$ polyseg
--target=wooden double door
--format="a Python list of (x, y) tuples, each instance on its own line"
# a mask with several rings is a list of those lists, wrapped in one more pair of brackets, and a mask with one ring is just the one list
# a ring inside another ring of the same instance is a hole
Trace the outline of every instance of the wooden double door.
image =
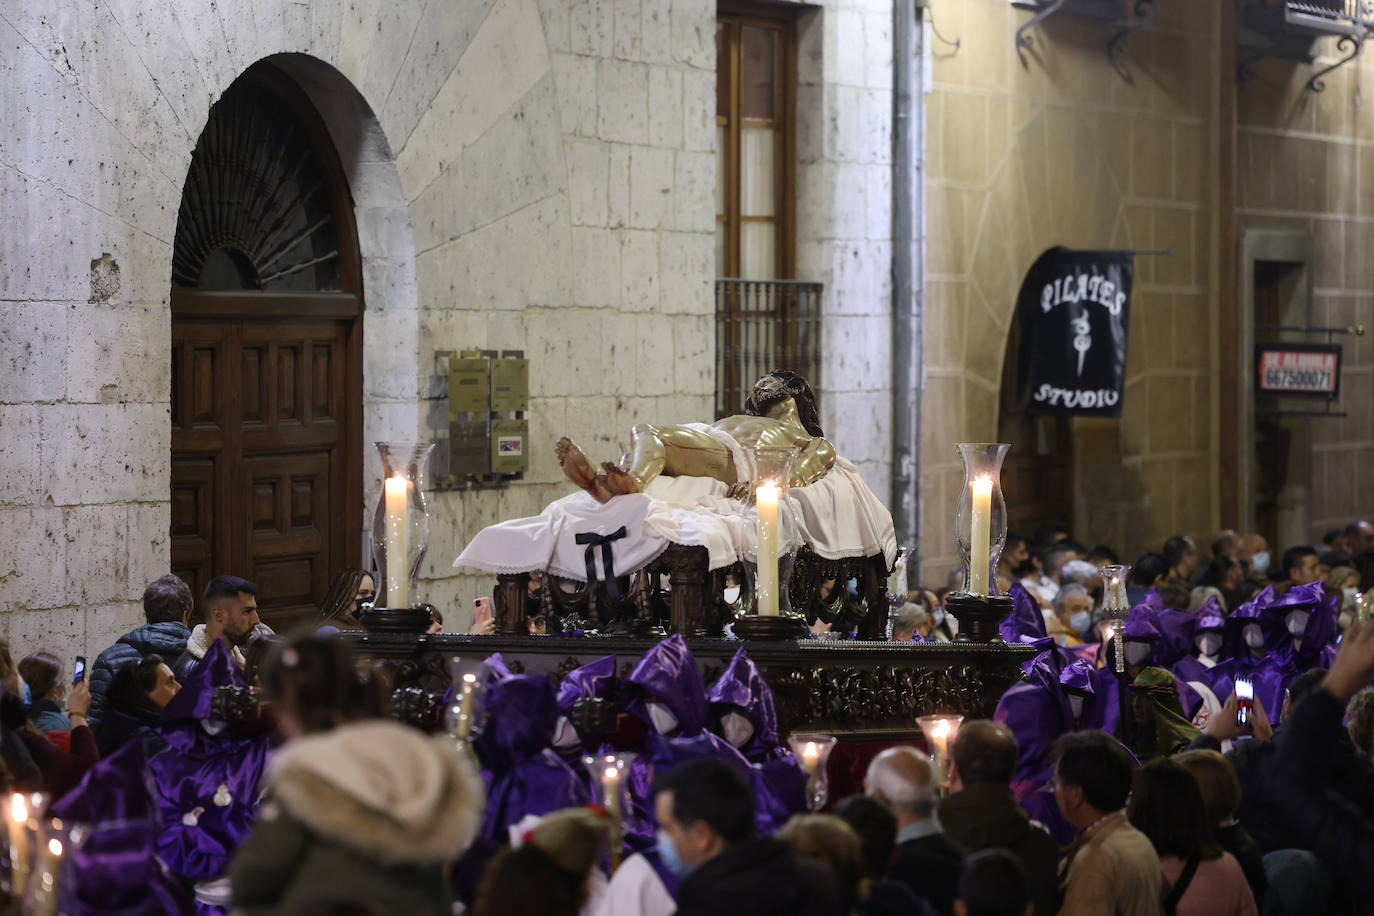
[(337, 570), (358, 565), (361, 548), (361, 319), (355, 298), (348, 295), (317, 297), (182, 294), (181, 310), (174, 292), (171, 377), (171, 567), (199, 596), (208, 580), (230, 573), (256, 582), (263, 618), (280, 629), (314, 616)]

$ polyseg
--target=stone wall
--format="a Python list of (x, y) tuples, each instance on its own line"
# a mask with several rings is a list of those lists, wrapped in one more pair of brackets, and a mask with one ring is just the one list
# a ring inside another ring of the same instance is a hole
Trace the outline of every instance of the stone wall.
[(857, 464), (866, 482), (886, 504), (890, 498), (892, 389), (891, 314), (891, 239), (892, 5), (890, 0), (861, 0), (849, 3), (833, 3), (801, 20), (799, 32), (797, 116), (798, 124), (798, 278), (823, 283), (822, 425), (840, 453)]
[[(323, 116), (350, 179), (364, 261), (364, 440), (429, 437), (441, 393), (433, 351), (472, 347), (524, 350), (531, 361), (531, 469), (525, 481), (500, 492), (437, 493), (422, 597), (449, 611), (451, 628), (465, 627), (472, 597), (489, 592), (488, 579), (451, 569), (451, 560), (482, 524), (532, 513), (569, 489), (551, 453), (557, 435), (573, 434), (595, 459), (618, 457), (634, 423), (710, 418), (713, 388), (715, 4), (707, 0), (485, 0), (459, 4), (325, 0), (160, 7), (138, 0), (10, 4), (0, 22), (0, 90), (11, 103), (0, 112), (0, 198), (7, 221), (0, 243), (0, 520), (12, 534), (0, 549), (0, 630), (23, 652), (42, 646), (92, 655), (141, 618), (138, 596), (168, 563), (170, 260), (184, 175), (211, 104), (250, 64), (268, 57), (299, 81)], [(827, 385), (821, 392), (827, 430), (880, 494), (887, 497), (888, 146), (890, 113), (890, 4), (885, 0), (827, 5), (804, 15), (799, 112), (800, 276), (826, 283)], [(377, 459), (368, 453), (364, 479), (367, 525), (379, 485)]]
[[(1123, 415), (1106, 430), (1107, 447), (1077, 468), (1075, 492), (1062, 494), (1075, 505), (1075, 535), (1090, 544), (1105, 541), (1131, 558), (1180, 530), (1204, 539), (1215, 527), (1214, 340), (1207, 296), (1213, 269), (1210, 136), (1215, 90), (1211, 64), (1218, 27), (1214, 4), (1162, 4), (1154, 27), (1131, 35), (1125, 59), (1129, 82), (1108, 61), (1102, 27), (1059, 16), (1033, 30), (1034, 48), (1020, 60), (1013, 44), (1015, 29), (1031, 16), (998, 0), (935, 3), (935, 23), (942, 35), (961, 45), (932, 44), (934, 87), (928, 100), (927, 153), (928, 295), (922, 465), (924, 578), (937, 585), (958, 561), (952, 538), (954, 508), (962, 485), (962, 466), (952, 445), (960, 441), (993, 441), (997, 431), (1003, 357), (1019, 284), (1038, 253), (1056, 244), (1079, 248), (1172, 248), (1172, 256), (1137, 258)], [(1081, 428), (1074, 438), (1103, 440), (1102, 430)]]
[[(320, 107), (350, 177), (365, 261), (365, 440), (426, 435), (434, 350), (476, 346), (525, 349), (531, 359), (533, 466), (527, 482), (497, 494), (438, 494), (424, 598), (449, 608), (474, 594), (448, 565), (471, 533), (488, 520), (531, 512), (566, 488), (551, 454), (552, 440), (567, 430), (599, 456), (615, 457), (634, 422), (705, 417), (711, 406), (714, 4), (700, 0), (579, 3), (491, 0), (460, 5), (323, 1), (167, 8), (125, 0), (110, 4), (18, 4), (0, 22), (5, 125), (0, 145), (0, 196), (9, 219), (0, 249), (0, 520), (12, 534), (0, 550), (0, 628), (22, 652), (41, 646), (93, 655), (140, 618), (140, 591), (167, 565), (169, 276), (180, 193), (192, 150), (214, 100), (248, 65), (275, 54)], [(370, 505), (377, 485), (375, 460), (370, 455), (363, 497)]]
[[(1237, 234), (1250, 229), (1288, 230), (1313, 240), (1311, 324), (1318, 326), (1366, 325), (1366, 336), (1335, 338), (1345, 348), (1338, 409), (1348, 415), (1342, 419), (1312, 419), (1304, 424), (1311, 443), (1310, 538), (1316, 543), (1326, 530), (1344, 525), (1374, 505), (1374, 340), (1374, 200), (1374, 115), (1362, 107), (1362, 88), (1374, 89), (1374, 61), (1368, 53), (1327, 75), (1323, 93), (1306, 92), (1305, 85), (1315, 70), (1337, 62), (1335, 43), (1327, 40), (1315, 65), (1276, 60), (1261, 62), (1253, 80), (1240, 86), (1237, 99)], [(1311, 342), (1325, 342), (1326, 337), (1311, 337)]]

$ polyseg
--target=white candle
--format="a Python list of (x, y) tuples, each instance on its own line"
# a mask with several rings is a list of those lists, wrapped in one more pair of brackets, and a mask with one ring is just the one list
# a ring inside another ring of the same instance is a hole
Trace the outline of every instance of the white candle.
[(385, 480), (385, 503), (386, 597), (387, 607), (394, 609), (408, 607), (406, 564), (407, 542), (407, 496), (408, 484), (404, 477), (397, 475)]
[(779, 538), (778, 533), (778, 511), (779, 489), (775, 483), (766, 482), (759, 485), (756, 490), (757, 521), (756, 525), (757, 583), (757, 603), (759, 616), (779, 616), (778, 569)]
[(26, 830), (29, 813), (23, 795), (17, 793), (12, 796), (12, 802), (8, 829), (12, 874), (12, 885), (15, 897), (20, 897), (24, 893), (30, 868), (28, 839)]
[(932, 731), (932, 736), (935, 747), (934, 749), (938, 760), (942, 762), (946, 756), (948, 748), (948, 738), (950, 730), (950, 723), (946, 720), (937, 723)]
[(990, 545), (990, 529), (992, 480), (986, 476), (979, 476), (971, 482), (972, 510), (970, 541), (970, 568), (967, 592), (974, 595), (989, 595)]
[(475, 674), (467, 673), (462, 676), (459, 717), (456, 730), (459, 738), (468, 738), (472, 730), (475, 701), (476, 684), (477, 680)]
[(621, 863), (622, 845), (622, 824), (621, 772), (613, 757), (607, 760), (603, 773), (602, 790), (603, 804), (612, 820), (613, 825), (610, 846), (611, 869), (614, 873)]
[(52, 838), (41, 855), (39, 880), (43, 893), (34, 912), (38, 916), (58, 916), (58, 881), (63, 850), (62, 843), (56, 838)]

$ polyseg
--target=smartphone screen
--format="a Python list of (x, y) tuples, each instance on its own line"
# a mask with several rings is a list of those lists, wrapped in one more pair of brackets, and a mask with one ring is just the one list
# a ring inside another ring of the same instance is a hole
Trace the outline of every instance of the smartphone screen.
[(73, 685), (79, 684), (85, 679), (86, 673), (86, 659), (82, 656), (77, 656), (75, 660), (73, 679)]
[(1236, 721), (1238, 726), (1246, 726), (1250, 724), (1253, 708), (1253, 684), (1250, 679), (1242, 678), (1236, 680), (1235, 687), (1238, 703)]

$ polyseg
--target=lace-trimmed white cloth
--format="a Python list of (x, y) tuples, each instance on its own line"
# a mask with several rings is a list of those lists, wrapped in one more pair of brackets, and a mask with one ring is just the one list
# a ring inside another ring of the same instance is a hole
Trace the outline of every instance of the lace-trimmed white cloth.
[[(615, 571), (622, 576), (656, 559), (671, 544), (707, 547), (710, 569), (718, 569), (743, 559), (754, 561), (756, 509), (751, 505), (725, 496), (727, 485), (713, 478), (661, 476), (651, 481), (644, 493), (617, 496), (603, 504), (581, 490), (552, 502), (537, 516), (505, 521), (483, 528), (452, 564), (501, 574), (546, 570), (559, 577), (586, 581), (585, 546), (575, 543), (575, 535), (588, 532), (607, 535), (625, 526), (627, 537), (613, 542)], [(872, 492), (851, 462), (839, 457), (829, 474), (808, 486), (790, 489), (780, 505), (780, 529), (790, 546), (807, 545), (821, 557), (834, 560), (883, 554), (889, 566), (896, 560), (896, 542), (891, 514)], [(604, 574), (599, 547), (595, 559), (598, 577)], [(736, 445), (731, 454), (745, 451)]]

